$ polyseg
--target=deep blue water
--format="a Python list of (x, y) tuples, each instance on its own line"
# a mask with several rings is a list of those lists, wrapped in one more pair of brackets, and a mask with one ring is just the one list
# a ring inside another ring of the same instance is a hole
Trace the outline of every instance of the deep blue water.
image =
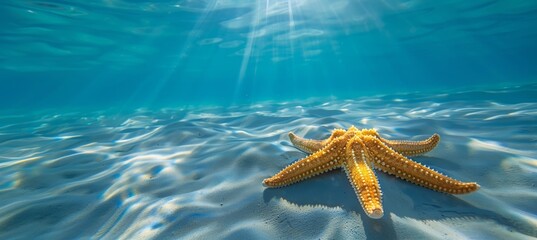
[(0, 106), (10, 107), (35, 106), (99, 106), (119, 105), (132, 107), (154, 105), (158, 106), (247, 104), (261, 100), (278, 100), (333, 96), (347, 98), (383, 93), (447, 89), (537, 81), (537, 3), (533, 1), (513, 0), (443, 1), (439, 2), (417, 1), (336, 0), (292, 1), (276, 0), (256, 1), (222, 0), (128, 1), (43, 1), (7, 0), (0, 4), (1, 27), (0, 34)]
[[(508, 0), (442, 1), (348, 0), (172, 0), (151, 1), (103, 0), (42, 1), (4, 0), (0, 5), (0, 239), (535, 239), (537, 233), (537, 1)], [(470, 194), (457, 195), (438, 193), (375, 170), (383, 195), (384, 217), (375, 220), (365, 215), (344, 171), (336, 170), (280, 189), (265, 188), (261, 181), (307, 155), (291, 145), (287, 132), (314, 139), (325, 139), (334, 128), (352, 127), (375, 129), (387, 139), (422, 140), (437, 132), (442, 138), (436, 149), (412, 159), (448, 176), (467, 182), (477, 182), (482, 188)]]

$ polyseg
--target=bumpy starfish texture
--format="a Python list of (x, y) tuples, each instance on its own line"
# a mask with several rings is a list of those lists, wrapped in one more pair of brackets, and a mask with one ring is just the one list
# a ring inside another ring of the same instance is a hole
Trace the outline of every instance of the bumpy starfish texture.
[(288, 134), (294, 146), (302, 150), (310, 155), (288, 166), (275, 175), (264, 180), (263, 184), (268, 187), (283, 187), (309, 178), (324, 172), (338, 168), (344, 169), (366, 214), (370, 217), (375, 219), (383, 217), (382, 194), (378, 181), (373, 169), (378, 169), (415, 184), (437, 191), (452, 194), (462, 194), (476, 191), (480, 186), (474, 182), (465, 183), (443, 175), (421, 164), (408, 159), (407, 157), (423, 154), (430, 151), (438, 144), (440, 137), (436, 133), (426, 140), (420, 141), (388, 140), (383, 138), (373, 129), (364, 129), (360, 130), (352, 126), (348, 130), (340, 129), (335, 129), (329, 138), (322, 140), (314, 140), (301, 138), (292, 133)]

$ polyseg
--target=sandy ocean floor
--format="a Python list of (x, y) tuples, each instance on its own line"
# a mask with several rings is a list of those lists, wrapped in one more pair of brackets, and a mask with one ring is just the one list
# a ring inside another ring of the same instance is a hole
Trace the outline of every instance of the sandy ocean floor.
[[(315, 100), (279, 103), (269, 102), (251, 106), (225, 108), (145, 109), (130, 111), (57, 112), (52, 110), (21, 115), (6, 112), (0, 115), (0, 239), (323, 239), (531, 239), (537, 236), (537, 84), (484, 91), (471, 91), (436, 94), (411, 94), (369, 97), (351, 100)], [(289, 130), (309, 138), (326, 138), (333, 128), (347, 128), (352, 125), (362, 128), (375, 128), (385, 138), (421, 140), (436, 132), (442, 139), (436, 149), (426, 155), (411, 158), (456, 179), (477, 182), (482, 186), (479, 191), (465, 195), (449, 195), (422, 188), (383, 173), (377, 173), (384, 195), (384, 217), (378, 220), (367, 218), (342, 170), (333, 171), (285, 188), (267, 189), (260, 182), (306, 155), (292, 146), (287, 137)]]

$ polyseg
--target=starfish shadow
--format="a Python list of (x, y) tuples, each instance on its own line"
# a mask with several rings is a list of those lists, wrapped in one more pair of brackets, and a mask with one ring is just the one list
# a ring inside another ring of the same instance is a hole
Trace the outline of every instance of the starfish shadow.
[[(385, 215), (380, 219), (371, 219), (364, 212), (346, 176), (345, 172), (336, 170), (309, 179), (283, 188), (268, 188), (264, 190), (263, 195), (264, 202), (268, 203), (272, 198), (281, 198), (300, 206), (312, 206), (319, 205), (329, 207), (339, 207), (349, 212), (356, 212), (360, 217), (363, 223), (365, 233), (368, 239), (395, 239), (397, 236), (393, 225), (392, 214), (402, 218), (408, 218), (420, 220), (438, 220), (454, 218), (474, 218), (489, 219), (505, 226), (517, 228), (513, 223), (504, 217), (494, 212), (476, 207), (453, 195), (436, 192), (407, 182), (377, 171), (377, 176), (383, 191), (383, 204)], [(419, 162), (434, 162), (444, 160), (428, 158), (428, 161)]]
[(305, 181), (282, 188), (268, 188), (264, 190), (263, 195), (264, 202), (267, 203), (274, 198), (281, 198), (300, 206), (309, 206), (320, 205), (328, 207), (339, 207), (348, 212), (356, 212), (360, 217), (363, 223), (366, 235), (370, 239), (396, 239), (396, 234), (394, 230), (392, 218), (388, 217), (384, 217), (380, 219), (374, 219), (370, 218), (364, 213), (360, 204), (357, 199), (355, 194), (345, 175), (344, 171), (335, 171), (325, 173)]

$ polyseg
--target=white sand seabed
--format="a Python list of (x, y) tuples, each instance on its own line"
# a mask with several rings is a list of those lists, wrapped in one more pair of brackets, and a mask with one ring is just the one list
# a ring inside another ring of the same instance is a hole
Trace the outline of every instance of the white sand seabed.
[[(494, 92), (464, 92), (434, 95), (416, 94), (372, 97), (352, 100), (317, 100), (284, 103), (266, 102), (251, 106), (219, 108), (139, 110), (120, 114), (116, 112), (42, 113), (30, 116), (19, 115), (0, 118), (0, 239), (333, 239), (529, 239), (537, 237), (537, 197), (536, 193), (537, 151), (535, 144), (537, 113), (537, 102), (518, 93), (522, 88), (512, 88)], [(381, 135), (391, 139), (423, 139), (434, 133), (440, 134), (441, 142), (433, 152), (413, 159), (456, 179), (479, 182), (480, 191), (466, 195), (447, 195), (416, 186), (382, 173), (377, 173), (384, 195), (384, 217), (377, 220), (366, 217), (343, 171), (333, 171), (285, 188), (267, 189), (262, 186), (261, 181), (306, 155), (290, 145), (286, 132), (292, 131), (309, 138), (326, 138), (333, 128), (348, 128), (351, 124), (361, 128), (376, 128)], [(537, 96), (537, 87), (522, 89)]]

